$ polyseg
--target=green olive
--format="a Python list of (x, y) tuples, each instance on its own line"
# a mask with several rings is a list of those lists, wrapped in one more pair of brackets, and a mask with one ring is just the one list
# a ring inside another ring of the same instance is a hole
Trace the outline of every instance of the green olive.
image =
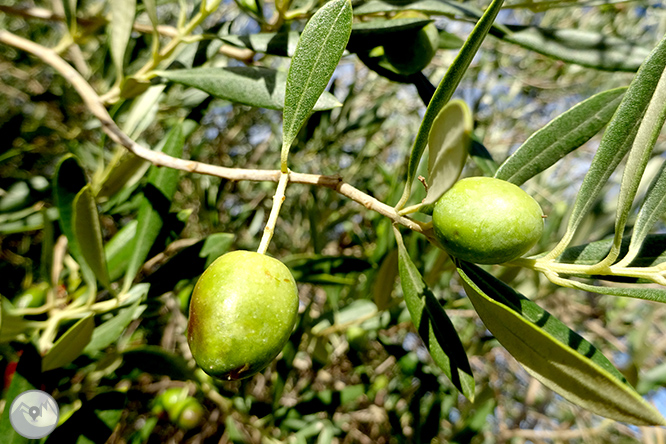
[[(434, 56), (439, 46), (439, 31), (433, 23), (430, 23), (425, 26), (415, 31), (397, 33), (396, 37), (384, 45), (384, 54), (388, 62), (399, 74), (410, 75), (420, 71), (427, 67)], [(395, 16), (394, 19), (403, 18), (423, 18), (427, 19), (428, 15), (413, 11), (403, 11)]]
[(34, 308), (41, 307), (45, 302), (47, 293), (50, 287), (50, 285), (46, 282), (43, 282), (34, 284), (27, 289), (20, 295), (15, 298), (13, 302), (16, 308)]
[(251, 376), (266, 367), (280, 352), (291, 334), (297, 319), (299, 302), (296, 283), (288, 268), (278, 260), (262, 254), (246, 251), (234, 251), (224, 255), (212, 263), (199, 279), (193, 291), (190, 304), (187, 337), (192, 354), (198, 365), (208, 374), (225, 380), (237, 380)]
[(174, 421), (177, 419), (183, 406), (183, 402), (188, 398), (188, 389), (184, 387), (176, 387), (168, 389), (159, 396), (155, 411), (161, 411), (162, 409), (166, 411), (170, 419)]
[(189, 397), (183, 401), (183, 405), (177, 418), (176, 423), (179, 427), (185, 430), (193, 429), (199, 425), (204, 415), (204, 409), (197, 399)]
[(437, 201), (433, 213), (434, 233), (446, 251), (453, 256), (466, 261), (483, 264), (496, 264), (510, 261), (527, 253), (541, 238), (544, 224), (542, 210), (538, 203), (518, 186), (502, 180), (485, 177), (474, 177), (460, 180)]

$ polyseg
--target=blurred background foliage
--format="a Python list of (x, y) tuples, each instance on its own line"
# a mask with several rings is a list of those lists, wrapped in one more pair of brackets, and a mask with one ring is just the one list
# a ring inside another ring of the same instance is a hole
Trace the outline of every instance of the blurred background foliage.
[[(55, 389), (64, 422), (46, 442), (182, 442), (288, 442), (347, 443), (458, 442), (663, 442), (663, 430), (627, 426), (587, 413), (540, 386), (491, 336), (474, 312), (446, 255), (414, 233), (405, 236), (410, 255), (454, 322), (469, 356), (478, 389), (474, 404), (463, 398), (432, 362), (407, 313), (397, 281), (397, 256), (390, 221), (327, 189), (292, 183), (269, 252), (289, 266), (300, 286), (301, 319), (282, 355), (261, 374), (242, 382), (212, 381), (195, 370), (184, 335), (189, 295), (203, 266), (200, 241), (225, 232), (220, 249), (256, 249), (271, 203), (275, 183), (237, 182), (181, 172), (169, 218), (138, 279), (151, 284), (146, 308), (100, 356), (86, 355), (44, 377)], [(25, 53), (0, 44), (0, 293), (17, 306), (37, 306), (46, 291), (54, 242), (60, 234), (51, 188), (56, 164), (66, 153), (76, 154), (91, 181), (100, 185), (103, 170), (121, 150), (111, 145), (66, 80)], [(291, 151), (290, 165), (294, 171), (342, 176), (346, 182), (393, 206), (401, 195), (410, 147), (425, 107), (414, 85), (388, 81), (350, 54), (343, 57), (329, 89), (344, 106), (312, 115)], [(598, 70), (557, 60), (489, 35), (456, 93), (473, 109), (476, 138), (499, 164), (532, 133), (568, 108), (597, 92), (629, 83), (634, 73)], [(276, 169), (279, 162), (281, 113), (216, 99), (194, 88), (157, 82), (143, 96), (120, 100), (110, 108), (113, 118), (136, 140), (154, 148), (182, 118), (190, 122), (183, 157), (226, 167)], [(556, 287), (535, 272), (494, 266), (492, 272), (531, 298), (597, 346), (664, 413), (666, 409), (666, 308), (656, 303), (597, 295)], [(624, 39), (648, 51), (665, 32), (664, 4), (656, 1), (513, 1), (508, 1), (497, 20), (502, 24), (581, 29)], [(524, 186), (539, 201), (548, 217), (539, 251), (551, 246), (562, 236), (564, 221), (600, 138), (595, 138), (570, 156)], [(116, 81), (104, 23), (98, 19), (109, 12), (106, 1), (79, 1), (80, 39), (64, 55), (101, 94)], [(138, 165), (135, 177), (114, 193), (97, 193), (104, 242), (108, 242), (137, 217), (146, 167)], [(0, 0), (0, 27), (51, 48), (59, 44), (65, 24), (20, 15), (18, 8), (53, 8), (52, 2)], [(261, 28), (252, 1), (225, 2), (202, 26), (207, 33), (255, 34)], [(619, 177), (617, 173), (576, 239), (579, 244), (612, 236)], [(184, 45), (174, 63), (188, 66), (243, 66), (242, 62), (217, 53), (216, 40)], [(198, 402), (201, 419), (187, 423), (166, 401), (165, 390), (180, 387)], [(128, 71), (141, 66), (150, 54), (151, 34), (134, 32), (127, 51)], [(19, 355), (30, 357), (30, 339), (0, 345), (0, 365), (10, 377)], [(423, 74), (436, 86), (458, 51), (441, 48)], [(57, 292), (73, 294), (82, 288), (77, 264), (67, 256)], [(435, 16), (437, 28), (465, 40), (474, 22)], [(158, 1), (159, 23), (174, 25), (178, 19), (179, 2)], [(289, 58), (256, 54), (254, 64), (287, 69)], [(463, 175), (489, 174), (471, 159)], [(140, 3), (136, 21), (150, 23)], [(262, 16), (270, 17), (275, 6), (266, 2)], [(486, 1), (467, 1), (460, 4), (483, 8)], [(661, 139), (654, 150), (659, 156), (666, 147)], [(290, 24), (300, 30), (304, 20)]]

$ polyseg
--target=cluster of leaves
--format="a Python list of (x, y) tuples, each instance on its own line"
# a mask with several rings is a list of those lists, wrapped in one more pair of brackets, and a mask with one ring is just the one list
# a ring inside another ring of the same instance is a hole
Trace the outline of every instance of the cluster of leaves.
[[(518, 260), (507, 268), (480, 267), (452, 259), (421, 235), (392, 229), (392, 221), (321, 188), (290, 187), (271, 252), (282, 259), (301, 285), (303, 314), (280, 359), (262, 374), (244, 383), (216, 382), (194, 367), (183, 336), (189, 296), (196, 278), (215, 258), (232, 248), (256, 248), (274, 187), (183, 173), (146, 162), (103, 138), (97, 121), (82, 112), (67, 84), (40, 71), (43, 98), (7, 82), (15, 100), (38, 104), (42, 112), (9, 105), (3, 129), (15, 145), (2, 154), (0, 166), (7, 174), (0, 204), (5, 274), (22, 269), (2, 284), (1, 348), (6, 375), (1, 435), (23, 441), (9, 426), (7, 405), (21, 392), (36, 387), (54, 393), (61, 407), (60, 425), (46, 441), (103, 442), (109, 439), (137, 443), (160, 439), (253, 442), (289, 439), (295, 442), (439, 440), (468, 442), (498, 422), (497, 409), (512, 409), (516, 398), (490, 382), (499, 376), (509, 389), (530, 379), (504, 357), (484, 328), (541, 383), (589, 411), (632, 424), (663, 424), (663, 417), (640, 396), (663, 382), (658, 369), (639, 379), (646, 329), (634, 341), (633, 372), (620, 373), (601, 351), (557, 318), (572, 315), (552, 304), (560, 290), (547, 282), (530, 283), (531, 269), (542, 273), (555, 284), (591, 292), (664, 302), (664, 290), (640, 284), (661, 281), (663, 235), (650, 233), (663, 214), (663, 166), (655, 175), (636, 217), (635, 197), (664, 120), (662, 74), (666, 66), (666, 44), (634, 43), (588, 30), (502, 25), (495, 19), (504, 2), (492, 1), (483, 12), (470, 2), (420, 1), (398, 6), (378, 0), (356, 5), (337, 0), (325, 5), (276, 2), (273, 21), (259, 2), (184, 4), (124, 1), (105, 3), (106, 18), (95, 2), (64, 1), (57, 26), (42, 26), (34, 8), (2, 7), (4, 28), (65, 54), (88, 81), (106, 93), (101, 96), (125, 134), (169, 156), (244, 168), (285, 169), (287, 152), (296, 171), (337, 175), (391, 204), (425, 228), (431, 206), (466, 169), (521, 184), (549, 169), (607, 127), (571, 212), (565, 234), (557, 233), (565, 211), (553, 210), (541, 251), (562, 240), (546, 257)], [(499, 47), (524, 48), (563, 61), (597, 69), (628, 72), (627, 87), (604, 89), (542, 126), (503, 163), (477, 140), (468, 106), (453, 98), (487, 34), (499, 39)], [(405, 74), (389, 69), (376, 48), (403, 42), (433, 20), (420, 18), (387, 19), (401, 9), (444, 18), (445, 26), (473, 20), (477, 25), (462, 38), (440, 29), (440, 49), (454, 49), (436, 89), (422, 72)], [(628, 153), (614, 221), (594, 235), (609, 240), (568, 247), (589, 221), (608, 219), (609, 210), (595, 216), (606, 182)], [(160, 392), (185, 385), (207, 412), (200, 424), (184, 428), (157, 407)], [(385, 80), (413, 84), (426, 107), (422, 121), (405, 113), (404, 101), (378, 91), (395, 87)], [(2, 46), (3, 55), (21, 76), (35, 69), (21, 52)], [(343, 68), (355, 62), (330, 49), (335, 40), (367, 66), (353, 66), (355, 78), (344, 83)], [(555, 296), (542, 301), (552, 314), (518, 292), (519, 287)], [(576, 423), (576, 417), (564, 408), (550, 414), (558, 426)], [(428, 178), (428, 194), (411, 188), (420, 173)], [(401, 158), (415, 135), (403, 182)], [(634, 287), (600, 285), (598, 281), (636, 281)], [(320, 95), (337, 65), (338, 79), (327, 93)], [(172, 19), (179, 24), (170, 31), (157, 25)], [(302, 32), (291, 30), (290, 23), (303, 24), (314, 15)], [(409, 117), (415, 120), (405, 131), (395, 127)], [(527, 414), (524, 407), (512, 423), (517, 427)], [(275, 139), (284, 108), (282, 141)], [(523, 403), (548, 407), (547, 398)], [(599, 425), (595, 433), (622, 434)], [(257, 23), (261, 32), (238, 31)], [(291, 72), (278, 68), (291, 57)], [(626, 225), (634, 227), (631, 238), (624, 238)], [(468, 355), (490, 358), (479, 363)]]

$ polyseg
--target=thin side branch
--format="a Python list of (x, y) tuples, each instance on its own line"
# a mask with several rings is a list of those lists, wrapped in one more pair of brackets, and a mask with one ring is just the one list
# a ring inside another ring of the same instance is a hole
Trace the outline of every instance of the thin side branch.
[[(0, 11), (10, 15), (19, 16), (28, 19), (35, 19), (60, 22), (64, 21), (64, 17), (47, 9), (38, 7), (24, 8), (0, 5)], [(247, 63), (251, 62), (254, 55), (254, 51), (244, 48), (240, 48), (227, 44), (223, 44), (218, 51), (222, 55)], [(87, 18), (77, 17), (77, 23), (82, 26), (89, 27), (96, 27), (106, 25), (109, 21), (105, 18)], [(161, 36), (174, 38), (178, 35), (178, 31), (175, 27), (167, 25), (157, 25), (157, 31)], [(146, 34), (153, 33), (153, 26), (136, 22), (133, 25), (133, 29), (138, 32)]]
[[(109, 114), (97, 93), (83, 77), (54, 51), (4, 30), (0, 30), (0, 42), (25, 51), (37, 57), (60, 73), (75, 89), (82, 98), (90, 112), (101, 122), (102, 128), (112, 141), (122, 146), (137, 156), (157, 166), (162, 166), (194, 173), (210, 175), (236, 181), (246, 180), (255, 181), (269, 181), (278, 182), (281, 176), (281, 170), (265, 170), (230, 168), (177, 158), (149, 149), (134, 141), (119, 128)], [(431, 228), (420, 222), (398, 214), (393, 207), (387, 205), (346, 183), (338, 176), (329, 176), (291, 172), (289, 176), (289, 182), (327, 187), (371, 210), (375, 211), (412, 230), (424, 234), (430, 239), (434, 239)]]

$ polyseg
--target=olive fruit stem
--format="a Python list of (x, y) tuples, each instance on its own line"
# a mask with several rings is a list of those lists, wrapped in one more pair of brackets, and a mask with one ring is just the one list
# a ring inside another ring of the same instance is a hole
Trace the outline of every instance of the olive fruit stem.
[(257, 252), (261, 254), (265, 254), (272, 238), (282, 204), (285, 199), (285, 192), (287, 184), (289, 180), (289, 170), (285, 173), (281, 173), (276, 192), (273, 198), (273, 204), (269, 218), (265, 227), (261, 241)]

